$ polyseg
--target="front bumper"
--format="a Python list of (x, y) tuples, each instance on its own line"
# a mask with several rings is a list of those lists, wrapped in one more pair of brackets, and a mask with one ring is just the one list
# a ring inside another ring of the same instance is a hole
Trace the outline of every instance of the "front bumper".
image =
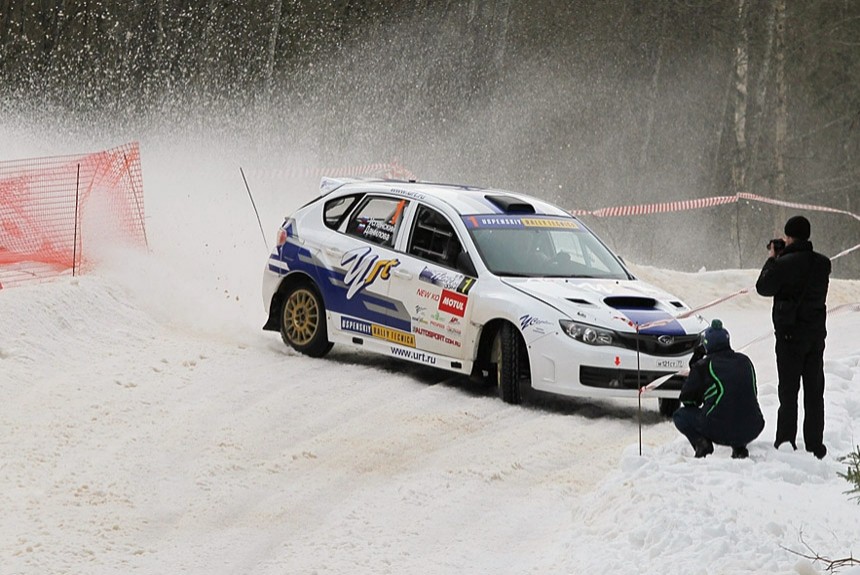
[[(528, 343), (529, 357), (532, 374), (532, 387), (538, 390), (565, 396), (576, 396), (637, 397), (640, 388), (660, 377), (677, 373), (687, 367), (692, 353), (668, 356), (643, 353), (623, 347), (590, 345), (574, 340), (559, 330)], [(648, 393), (653, 397), (677, 398), (685, 378), (679, 374)]]
[[(655, 380), (672, 372), (643, 371), (594, 367), (582, 365), (579, 372), (579, 380), (583, 386), (608, 389), (616, 389), (637, 390)], [(682, 375), (675, 375), (661, 385), (659, 389), (677, 391), (679, 392), (685, 380)]]

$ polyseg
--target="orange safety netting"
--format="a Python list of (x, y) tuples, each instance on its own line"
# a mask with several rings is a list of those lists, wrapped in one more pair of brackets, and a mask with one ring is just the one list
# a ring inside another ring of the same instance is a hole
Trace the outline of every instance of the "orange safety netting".
[(134, 142), (113, 149), (89, 154), (27, 159), (0, 162), (0, 287), (48, 277), (87, 270), (93, 263), (91, 256), (94, 247), (108, 243), (125, 243), (142, 246), (146, 245), (142, 180), (139, 146)]

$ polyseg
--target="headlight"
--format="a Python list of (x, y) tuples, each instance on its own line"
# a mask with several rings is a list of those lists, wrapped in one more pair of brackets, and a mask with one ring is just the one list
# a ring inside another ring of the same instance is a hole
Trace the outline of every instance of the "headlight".
[(615, 335), (612, 331), (581, 323), (569, 320), (559, 320), (560, 326), (566, 334), (574, 339), (590, 345), (613, 345), (615, 339)]

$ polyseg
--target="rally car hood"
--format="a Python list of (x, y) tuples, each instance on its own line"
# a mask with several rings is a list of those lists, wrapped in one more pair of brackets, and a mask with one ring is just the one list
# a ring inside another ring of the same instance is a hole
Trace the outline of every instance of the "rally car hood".
[(571, 319), (624, 332), (633, 332), (639, 325), (641, 333), (662, 333), (675, 335), (698, 334), (705, 326), (703, 320), (697, 315), (682, 319), (676, 318), (690, 309), (676, 297), (654, 286), (639, 280), (612, 280), (588, 278), (503, 278), (505, 283), (546, 303), (568, 315)]

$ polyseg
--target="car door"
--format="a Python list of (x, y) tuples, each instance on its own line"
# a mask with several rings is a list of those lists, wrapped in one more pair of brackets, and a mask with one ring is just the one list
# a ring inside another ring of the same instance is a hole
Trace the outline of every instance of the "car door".
[(389, 295), (408, 307), (417, 349), (448, 357), (465, 358), (473, 338), (468, 327), (471, 308), (469, 294), (476, 280), (457, 269), (457, 258), (463, 250), (463, 244), (451, 222), (439, 211), (425, 204), (417, 203), (410, 216), (408, 235), (403, 238), (402, 262), (392, 271), (389, 283)]
[(323, 256), (327, 261), (326, 267), (332, 270), (325, 288), (327, 309), (332, 315), (331, 330), (346, 337), (372, 337), (413, 347), (414, 337), (411, 333), (411, 322), (405, 307), (394, 302), (388, 295), (391, 272), (401, 264), (401, 258), (393, 249), (400, 226), (403, 211), (408, 207), (409, 200), (383, 195), (367, 194), (359, 199), (346, 217), (338, 221), (328, 217), (338, 207), (334, 205), (324, 212), (324, 218), (337, 226), (336, 232), (322, 249)]

